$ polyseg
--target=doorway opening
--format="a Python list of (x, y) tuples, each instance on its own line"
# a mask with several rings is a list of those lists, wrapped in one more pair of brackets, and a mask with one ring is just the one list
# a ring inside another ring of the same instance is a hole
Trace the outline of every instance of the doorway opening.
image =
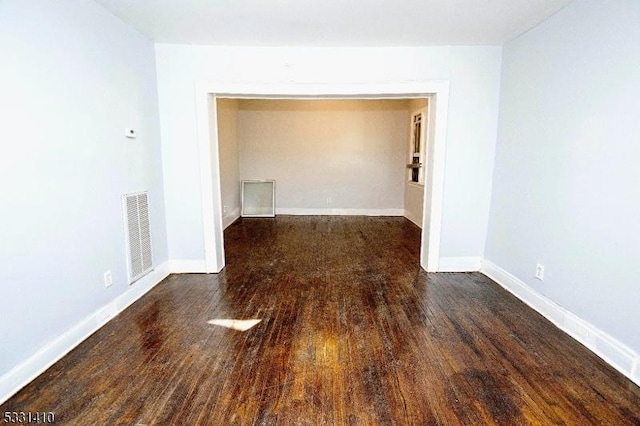
[(410, 125), (416, 108), (420, 108), (419, 117), (427, 122), (427, 99), (241, 99), (216, 97), (210, 95), (210, 120), (217, 120), (223, 225), (224, 229), (240, 217), (271, 217), (284, 215), (305, 216), (344, 216), (405, 217), (421, 229), (424, 192), (424, 164), (417, 165), (421, 178), (420, 182), (406, 181), (408, 163), (418, 148), (423, 150), (421, 161), (426, 157), (427, 139), (426, 124), (413, 131)]
[[(223, 238), (225, 206), (222, 200), (222, 175), (228, 172), (220, 161), (219, 142), (218, 99), (244, 100), (249, 99), (265, 101), (272, 100), (351, 100), (396, 100), (429, 99), (428, 127), (429, 135), (425, 153), (424, 184), (420, 187), (423, 197), (422, 233), (420, 257), (420, 266), (430, 272), (438, 271), (444, 173), (444, 144), (445, 140), (448, 98), (448, 82), (436, 81), (420, 83), (392, 83), (364, 85), (327, 85), (317, 86), (292, 83), (269, 86), (260, 84), (250, 85), (224, 85), (208, 82), (200, 82), (196, 89), (196, 106), (198, 121), (198, 137), (201, 179), (202, 213), (205, 248), (206, 272), (220, 272), (225, 264)], [(334, 198), (327, 196), (331, 203)]]

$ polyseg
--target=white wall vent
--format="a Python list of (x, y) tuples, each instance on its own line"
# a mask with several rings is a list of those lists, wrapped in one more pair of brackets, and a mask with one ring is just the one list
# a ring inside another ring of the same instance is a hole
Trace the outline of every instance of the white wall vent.
[(129, 280), (130, 284), (140, 278), (153, 269), (153, 265), (151, 241), (149, 214), (148, 191), (123, 195), (123, 202), (125, 226)]

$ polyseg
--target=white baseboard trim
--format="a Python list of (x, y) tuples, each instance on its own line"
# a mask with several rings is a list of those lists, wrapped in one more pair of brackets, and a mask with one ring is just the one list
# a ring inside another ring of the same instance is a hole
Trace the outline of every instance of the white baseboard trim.
[(176, 259), (169, 261), (169, 269), (170, 273), (207, 273), (206, 265), (206, 261), (203, 259)]
[(482, 264), (482, 257), (471, 256), (473, 257), (440, 257), (439, 263), (438, 272), (473, 272), (480, 271)]
[(165, 262), (130, 286), (129, 289), (109, 303), (88, 316), (57, 337), (24, 361), (0, 377), (0, 405), (4, 402), (68, 353), (96, 331), (154, 287), (169, 275), (169, 264)]
[(223, 229), (225, 229), (238, 219), (241, 215), (240, 208), (237, 208), (232, 211), (228, 213), (223, 216)]
[(356, 209), (334, 208), (306, 209), (308, 208), (276, 208), (276, 215), (283, 215), (340, 215), (349, 216), (353, 215), (370, 216), (404, 216), (404, 209)]
[(640, 387), (640, 355), (608, 334), (537, 292), (519, 279), (490, 261), (485, 259), (482, 263), (481, 272), (496, 282), (536, 311), (545, 317), (570, 336), (582, 344)]

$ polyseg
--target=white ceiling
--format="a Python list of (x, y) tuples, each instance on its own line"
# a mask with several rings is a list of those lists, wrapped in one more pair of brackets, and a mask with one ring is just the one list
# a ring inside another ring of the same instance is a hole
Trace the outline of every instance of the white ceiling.
[(95, 0), (113, 13), (157, 42), (193, 44), (264, 46), (398, 46), (465, 45), (501, 45), (536, 25), (573, 0)]

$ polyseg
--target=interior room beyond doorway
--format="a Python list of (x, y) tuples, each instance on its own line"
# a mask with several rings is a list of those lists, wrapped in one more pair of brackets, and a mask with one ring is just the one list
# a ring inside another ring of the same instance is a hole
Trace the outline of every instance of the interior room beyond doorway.
[[(409, 99), (242, 99), (210, 97), (210, 121), (217, 120), (218, 156), (219, 160), (223, 226), (227, 227), (241, 215), (241, 180), (276, 179), (276, 213), (295, 215), (336, 215), (405, 216), (421, 228), (424, 191), (424, 183), (411, 182), (412, 170), (406, 166), (412, 161), (415, 138), (412, 120), (418, 110), (424, 114), (422, 149), (426, 151), (428, 136), (427, 98)], [(426, 161), (421, 164), (423, 175)]]

